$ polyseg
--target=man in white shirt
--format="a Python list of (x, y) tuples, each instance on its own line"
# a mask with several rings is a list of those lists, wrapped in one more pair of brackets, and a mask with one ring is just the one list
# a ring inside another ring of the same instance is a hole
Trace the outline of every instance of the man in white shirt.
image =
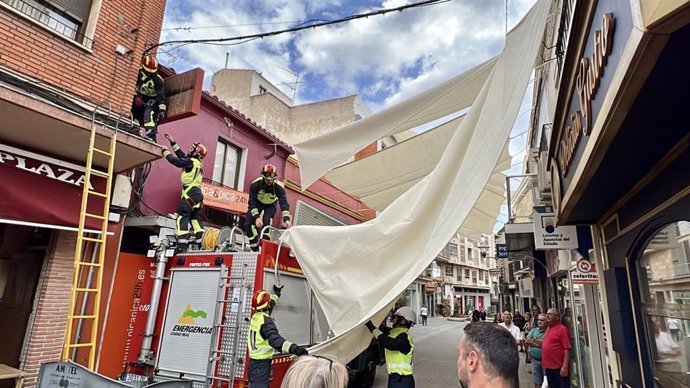
[(504, 328), (510, 332), (516, 342), (516, 346), (519, 346), (519, 344), (522, 340), (522, 332), (517, 325), (512, 324), (512, 314), (508, 311), (504, 311), (502, 315), (503, 322), (499, 323), (498, 325)]

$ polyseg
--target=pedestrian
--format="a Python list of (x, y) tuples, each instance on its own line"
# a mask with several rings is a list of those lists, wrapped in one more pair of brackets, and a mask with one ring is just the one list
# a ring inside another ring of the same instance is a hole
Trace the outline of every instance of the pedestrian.
[(422, 321), (422, 325), (425, 326), (427, 325), (428, 310), (426, 306), (424, 305), (421, 306), (419, 315), (420, 314)]
[(493, 322), (493, 323), (498, 324), (500, 324), (502, 321), (502, 313), (498, 312), (495, 315)]
[(502, 315), (503, 322), (499, 323), (498, 326), (502, 327), (510, 332), (514, 339), (516, 344), (516, 348), (518, 348), (520, 343), (522, 339), (522, 333), (520, 329), (515, 325), (513, 323), (512, 317), (509, 311), (504, 311)]
[(134, 95), (131, 107), (131, 112), (134, 124), (143, 128), (147, 137), (156, 142), (157, 127), (159, 122), (165, 117), (167, 104), (164, 80), (158, 73), (158, 60), (152, 55), (147, 55), (142, 58), (141, 67), (138, 73), (137, 78)]
[(318, 356), (301, 356), (290, 366), (281, 384), (281, 388), (346, 388), (348, 383), (348, 370), (342, 363)]
[(480, 319), (480, 312), (475, 308), (474, 308), (471, 315), (471, 320), (474, 322), (478, 322)]
[(464, 334), (460, 341), (458, 348), (458, 358), (457, 362), (459, 383), (462, 388), (517, 388), (515, 383), (518, 379), (519, 358), (514, 339), (508, 332), (495, 325), (478, 322), (473, 322), (466, 325), (464, 329)]
[(533, 328), (528, 334), (525, 342), (528, 347), (528, 351), (531, 357), (532, 363), (532, 381), (535, 385), (535, 388), (541, 388), (544, 378), (544, 374), (541, 361), (542, 359), (542, 342), (547, 329), (546, 318), (546, 314), (539, 314), (537, 321), (538, 327)]
[(262, 289), (255, 291), (252, 300), (252, 306), (255, 311), (251, 318), (248, 335), (249, 360), (248, 371), (250, 388), (268, 388), (271, 374), (271, 364), (275, 349), (284, 353), (291, 353), (299, 356), (308, 355), (307, 349), (286, 340), (281, 336), (273, 319), (270, 315), (281, 293), (283, 287), (273, 286), (275, 294), (270, 293)]
[(176, 233), (179, 238), (190, 238), (190, 233), (189, 226), (191, 225), (195, 239), (200, 240), (203, 234), (204, 230), (203, 222), (201, 216), (201, 212), (204, 197), (200, 186), (203, 176), (203, 168), (202, 161), (207, 153), (206, 147), (198, 142), (193, 144), (188, 154), (184, 153), (176, 142), (169, 134), (165, 134), (175, 154), (174, 156), (167, 148), (164, 149), (163, 154), (168, 162), (182, 169), (181, 178), (181, 182), (182, 186), (180, 199), (178, 203), (177, 210), (178, 215), (176, 221), (177, 229)]
[(571, 343), (569, 330), (560, 321), (560, 315), (558, 309), (552, 308), (547, 311), (546, 318), (546, 322), (548, 327), (543, 339), (541, 360), (549, 388), (570, 388), (570, 380), (569, 371)]
[[(522, 332), (526, 323), (526, 319), (520, 314), (519, 310), (515, 310), (513, 318), (513, 324), (518, 327), (521, 332)], [(522, 340), (518, 340), (518, 343), (520, 347), (520, 352), (524, 352), (524, 346)]]
[(277, 175), (277, 170), (275, 166), (271, 164), (265, 164), (261, 170), (261, 176), (254, 180), (251, 184), (249, 189), (248, 210), (246, 217), (245, 228), (245, 232), (249, 238), (250, 246), (253, 251), (259, 251), (259, 239), (266, 236), (260, 236), (261, 230), (265, 225), (271, 225), (276, 212), (276, 201), (280, 205), (282, 213), (282, 226), (289, 229), (292, 225), (289, 205), (284, 187), (284, 183), (276, 179)]
[[(676, 342), (680, 342), (680, 325), (678, 320), (674, 318), (668, 318), (667, 321), (667, 326), (671, 335)], [(581, 317), (577, 317), (580, 319), (578, 319), (581, 323)]]
[(385, 356), (387, 367), (389, 388), (415, 388), (415, 383), (413, 373), (413, 363), (414, 341), (409, 330), (416, 322), (416, 317), (414, 311), (409, 306), (404, 306), (396, 310), (392, 330), (385, 326), (378, 329), (370, 320), (366, 324), (367, 327), (385, 350)]
[(539, 306), (537, 305), (533, 305), (531, 310), (532, 312), (532, 327), (535, 328), (538, 326), (538, 317), (540, 313), (541, 315), (541, 310)]
[(524, 340), (533, 327), (532, 322), (532, 317), (530, 312), (526, 312), (524, 316), (525, 320), (525, 323), (522, 329), (523, 336), (523, 340), (522, 345), (524, 347), (526, 355), (526, 362), (529, 363), (531, 358), (530, 355), (528, 346), (525, 342)]
[(483, 307), (480, 307), (480, 320), (482, 321), (486, 321), (487, 314)]

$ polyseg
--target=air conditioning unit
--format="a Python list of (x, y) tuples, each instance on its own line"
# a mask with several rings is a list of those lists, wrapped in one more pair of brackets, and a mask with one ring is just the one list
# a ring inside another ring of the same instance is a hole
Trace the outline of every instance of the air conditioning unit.
[(549, 171), (547, 170), (548, 162), (548, 151), (541, 151), (538, 159), (537, 174), (537, 186), (538, 198), (542, 201), (551, 201), (551, 177)]

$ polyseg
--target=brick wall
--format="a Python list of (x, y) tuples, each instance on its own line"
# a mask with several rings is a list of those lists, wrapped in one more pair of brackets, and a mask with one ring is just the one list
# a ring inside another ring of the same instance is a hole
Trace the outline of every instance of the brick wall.
[(74, 252), (76, 244), (76, 232), (58, 231), (54, 236), (55, 241), (52, 249), (47, 258), (48, 262), (43, 273), (43, 283), (40, 291), (36, 296), (38, 303), (32, 332), (28, 345), (26, 361), (23, 370), (28, 373), (24, 386), (26, 388), (35, 387), (41, 362), (59, 361), (66, 329), (70, 290), (72, 281)]
[[(0, 43), (0, 65), (39, 79), (54, 86), (68, 91), (88, 100), (97, 101), (109, 99), (115, 111), (128, 112), (141, 56), (145, 48), (158, 42), (165, 8), (165, 0), (109, 0), (102, 2), (91, 51), (70, 42), (69, 38), (64, 37), (15, 12), (3, 3), (0, 3)], [(131, 56), (120, 56), (114, 52), (117, 43), (133, 51)], [(137, 33), (130, 33), (134, 29), (138, 29)]]

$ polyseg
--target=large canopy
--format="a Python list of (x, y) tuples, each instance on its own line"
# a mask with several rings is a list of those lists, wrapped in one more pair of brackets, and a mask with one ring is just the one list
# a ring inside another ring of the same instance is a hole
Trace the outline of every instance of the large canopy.
[[(459, 123), (437, 164), (430, 172), (392, 202), (374, 219), (362, 224), (343, 226), (295, 226), (284, 233), (283, 238), (293, 249), (336, 337), (311, 349), (311, 353), (327, 355), (342, 361), (350, 360), (369, 344), (371, 336), (363, 325), (369, 318), (378, 324), (397, 298), (431, 262), (470, 215), (488, 184), (497, 183), (492, 181), (529, 80), (540, 46), (550, 1), (539, 0), (522, 21), (507, 35), (505, 47), (499, 58), (477, 67), (473, 76), (485, 79), (475, 99), (458, 98), (459, 104), (454, 110), (461, 110), (464, 105), (471, 106), (469, 113)], [(306, 186), (320, 175), (337, 165), (374, 140), (366, 133), (377, 126), (362, 127), (354, 125), (296, 145), (301, 168), (312, 173), (310, 177), (303, 177)], [(401, 109), (400, 117), (419, 117), (430, 117), (421, 109), (411, 114)], [(429, 106), (440, 99), (427, 91)], [(465, 83), (468, 78), (458, 77), (458, 82)], [(476, 85), (460, 87), (474, 89)], [(350, 134), (346, 128), (355, 129)]]

